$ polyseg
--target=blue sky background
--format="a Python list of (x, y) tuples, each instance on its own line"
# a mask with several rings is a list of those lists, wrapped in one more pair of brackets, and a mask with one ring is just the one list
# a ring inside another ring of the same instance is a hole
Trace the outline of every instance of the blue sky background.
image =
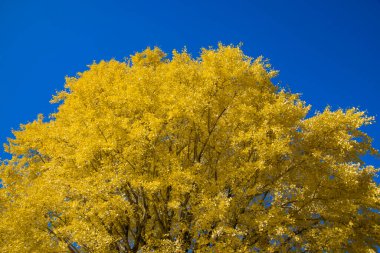
[[(313, 106), (312, 111), (321, 110), (329, 104), (334, 109), (340, 108), (359, 107), (370, 115), (380, 117), (379, 95), (380, 75), (380, 0), (329, 0), (307, 1), (298, 0), (284, 1), (267, 0), (203, 1), (72, 1), (32, 1), (0, 0), (0, 142), (4, 143), (11, 134), (11, 129), (17, 129), (19, 124), (34, 120), (38, 113), (48, 114), (54, 111), (54, 106), (49, 104), (52, 95), (63, 87), (65, 75), (72, 76), (84, 70), (94, 61), (115, 58), (120, 60), (149, 46), (159, 46), (166, 52), (186, 46), (193, 56), (198, 56), (201, 47), (216, 46), (219, 41), (225, 44), (244, 42), (243, 49), (246, 54), (255, 57), (262, 55), (270, 60), (274, 68), (280, 70), (279, 83), (293, 92), (302, 93), (302, 99)], [(374, 146), (380, 149), (380, 121), (364, 129), (374, 138)], [(366, 159), (370, 163), (380, 168), (380, 160)], [(5, 154), (0, 152), (0, 157), (6, 158)]]

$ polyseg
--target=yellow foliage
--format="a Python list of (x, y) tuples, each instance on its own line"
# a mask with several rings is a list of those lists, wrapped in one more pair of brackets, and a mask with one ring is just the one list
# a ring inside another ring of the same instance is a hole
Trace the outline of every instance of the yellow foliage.
[(0, 174), (4, 186), (0, 191), (0, 252), (167, 252), (374, 252), (380, 243), (380, 189), (372, 179), (378, 170), (364, 164), (360, 157), (368, 153), (375, 155), (377, 151), (371, 145), (371, 138), (360, 129), (374, 120), (357, 109), (331, 111), (328, 107), (324, 112), (306, 117), (310, 108), (295, 94), (280, 89), (270, 81), (276, 74), (266, 60), (247, 58), (239, 47), (219, 45), (218, 49), (203, 49), (199, 58), (194, 59), (185, 50), (181, 52), (174, 51), (171, 60), (158, 48), (148, 49), (131, 57), (127, 62), (103, 61), (91, 65), (88, 70), (66, 80), (65, 89), (52, 98), (52, 103), (59, 103), (58, 111), (47, 120), (40, 116), (34, 122), (24, 125), (4, 147), (13, 157), (1, 163)]

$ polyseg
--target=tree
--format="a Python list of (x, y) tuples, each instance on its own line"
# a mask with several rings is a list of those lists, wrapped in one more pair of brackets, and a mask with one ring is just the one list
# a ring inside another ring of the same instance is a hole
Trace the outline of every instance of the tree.
[(360, 129), (374, 120), (355, 108), (335, 111), (327, 108), (322, 112), (307, 117), (310, 108), (296, 95), (281, 89), (270, 81), (276, 74), (265, 59), (245, 56), (239, 47), (219, 45), (218, 49), (203, 49), (199, 59), (193, 59), (186, 51), (174, 52), (171, 60), (158, 48), (148, 49), (131, 57), (127, 62), (110, 61), (94, 64), (86, 71), (66, 80), (65, 89), (54, 96), (52, 102), (58, 104), (58, 110), (47, 121), (40, 115), (38, 119), (21, 127), (5, 147), (13, 158), (2, 162), (0, 178), (4, 181), (0, 193), (0, 252), (200, 252), (319, 252), (323, 251), (374, 252), (380, 241), (380, 189), (373, 179), (377, 171), (373, 166), (366, 165), (361, 158), (365, 154), (377, 155), (377, 151), (371, 146), (371, 138)]

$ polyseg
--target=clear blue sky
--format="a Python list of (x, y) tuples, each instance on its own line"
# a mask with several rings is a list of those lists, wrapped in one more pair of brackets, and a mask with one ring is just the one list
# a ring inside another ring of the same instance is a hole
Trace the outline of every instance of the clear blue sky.
[[(199, 1), (71, 1), (32, 1), (0, 0), (0, 142), (5, 142), (7, 137), (11, 136), (11, 129), (36, 118), (37, 113), (50, 114), (55, 108), (48, 103), (53, 93), (63, 87), (65, 75), (72, 76), (77, 72), (86, 70), (86, 65), (102, 59), (121, 59), (149, 46), (158, 46), (167, 52), (185, 47), (196, 57), (201, 47), (216, 46), (219, 41), (226, 44), (243, 42), (243, 49), (250, 57), (262, 55), (270, 59), (274, 68), (280, 70), (279, 80), (283, 87), (289, 87), (293, 92), (302, 93), (302, 99), (313, 106), (312, 111), (321, 110), (329, 104), (333, 109), (355, 107), (367, 110), (369, 115), (380, 117), (379, 95), (380, 91), (380, 0), (329, 0), (307, 1), (302, 0), (280, 1), (269, 0)], [(364, 128), (375, 139), (374, 146), (380, 149), (380, 119), (377, 124)], [(368, 159), (370, 163), (380, 167), (380, 160)]]

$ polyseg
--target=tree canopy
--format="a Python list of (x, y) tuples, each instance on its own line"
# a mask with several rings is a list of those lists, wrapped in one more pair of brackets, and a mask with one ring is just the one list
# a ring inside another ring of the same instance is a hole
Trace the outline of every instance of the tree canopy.
[(52, 103), (58, 103), (58, 110), (47, 119), (40, 115), (35, 121), (21, 126), (4, 147), (12, 158), (2, 161), (0, 172), (3, 186), (0, 190), (0, 252), (274, 252), (374, 252), (380, 243), (380, 189), (373, 179), (378, 169), (363, 162), (362, 155), (377, 155), (369, 137), (361, 128), (374, 120), (356, 108), (334, 111), (327, 107), (323, 112), (310, 115), (310, 107), (296, 95), (273, 84), (276, 74), (267, 61), (260, 57), (255, 59), (244, 55), (240, 47), (219, 45), (216, 49), (203, 49), (199, 58), (193, 58), (185, 49), (181, 52), (173, 51), (171, 59), (158, 48), (148, 49), (132, 56), (124, 62), (113, 60), (91, 64), (88, 70), (66, 79), (65, 89), (53, 96)]

